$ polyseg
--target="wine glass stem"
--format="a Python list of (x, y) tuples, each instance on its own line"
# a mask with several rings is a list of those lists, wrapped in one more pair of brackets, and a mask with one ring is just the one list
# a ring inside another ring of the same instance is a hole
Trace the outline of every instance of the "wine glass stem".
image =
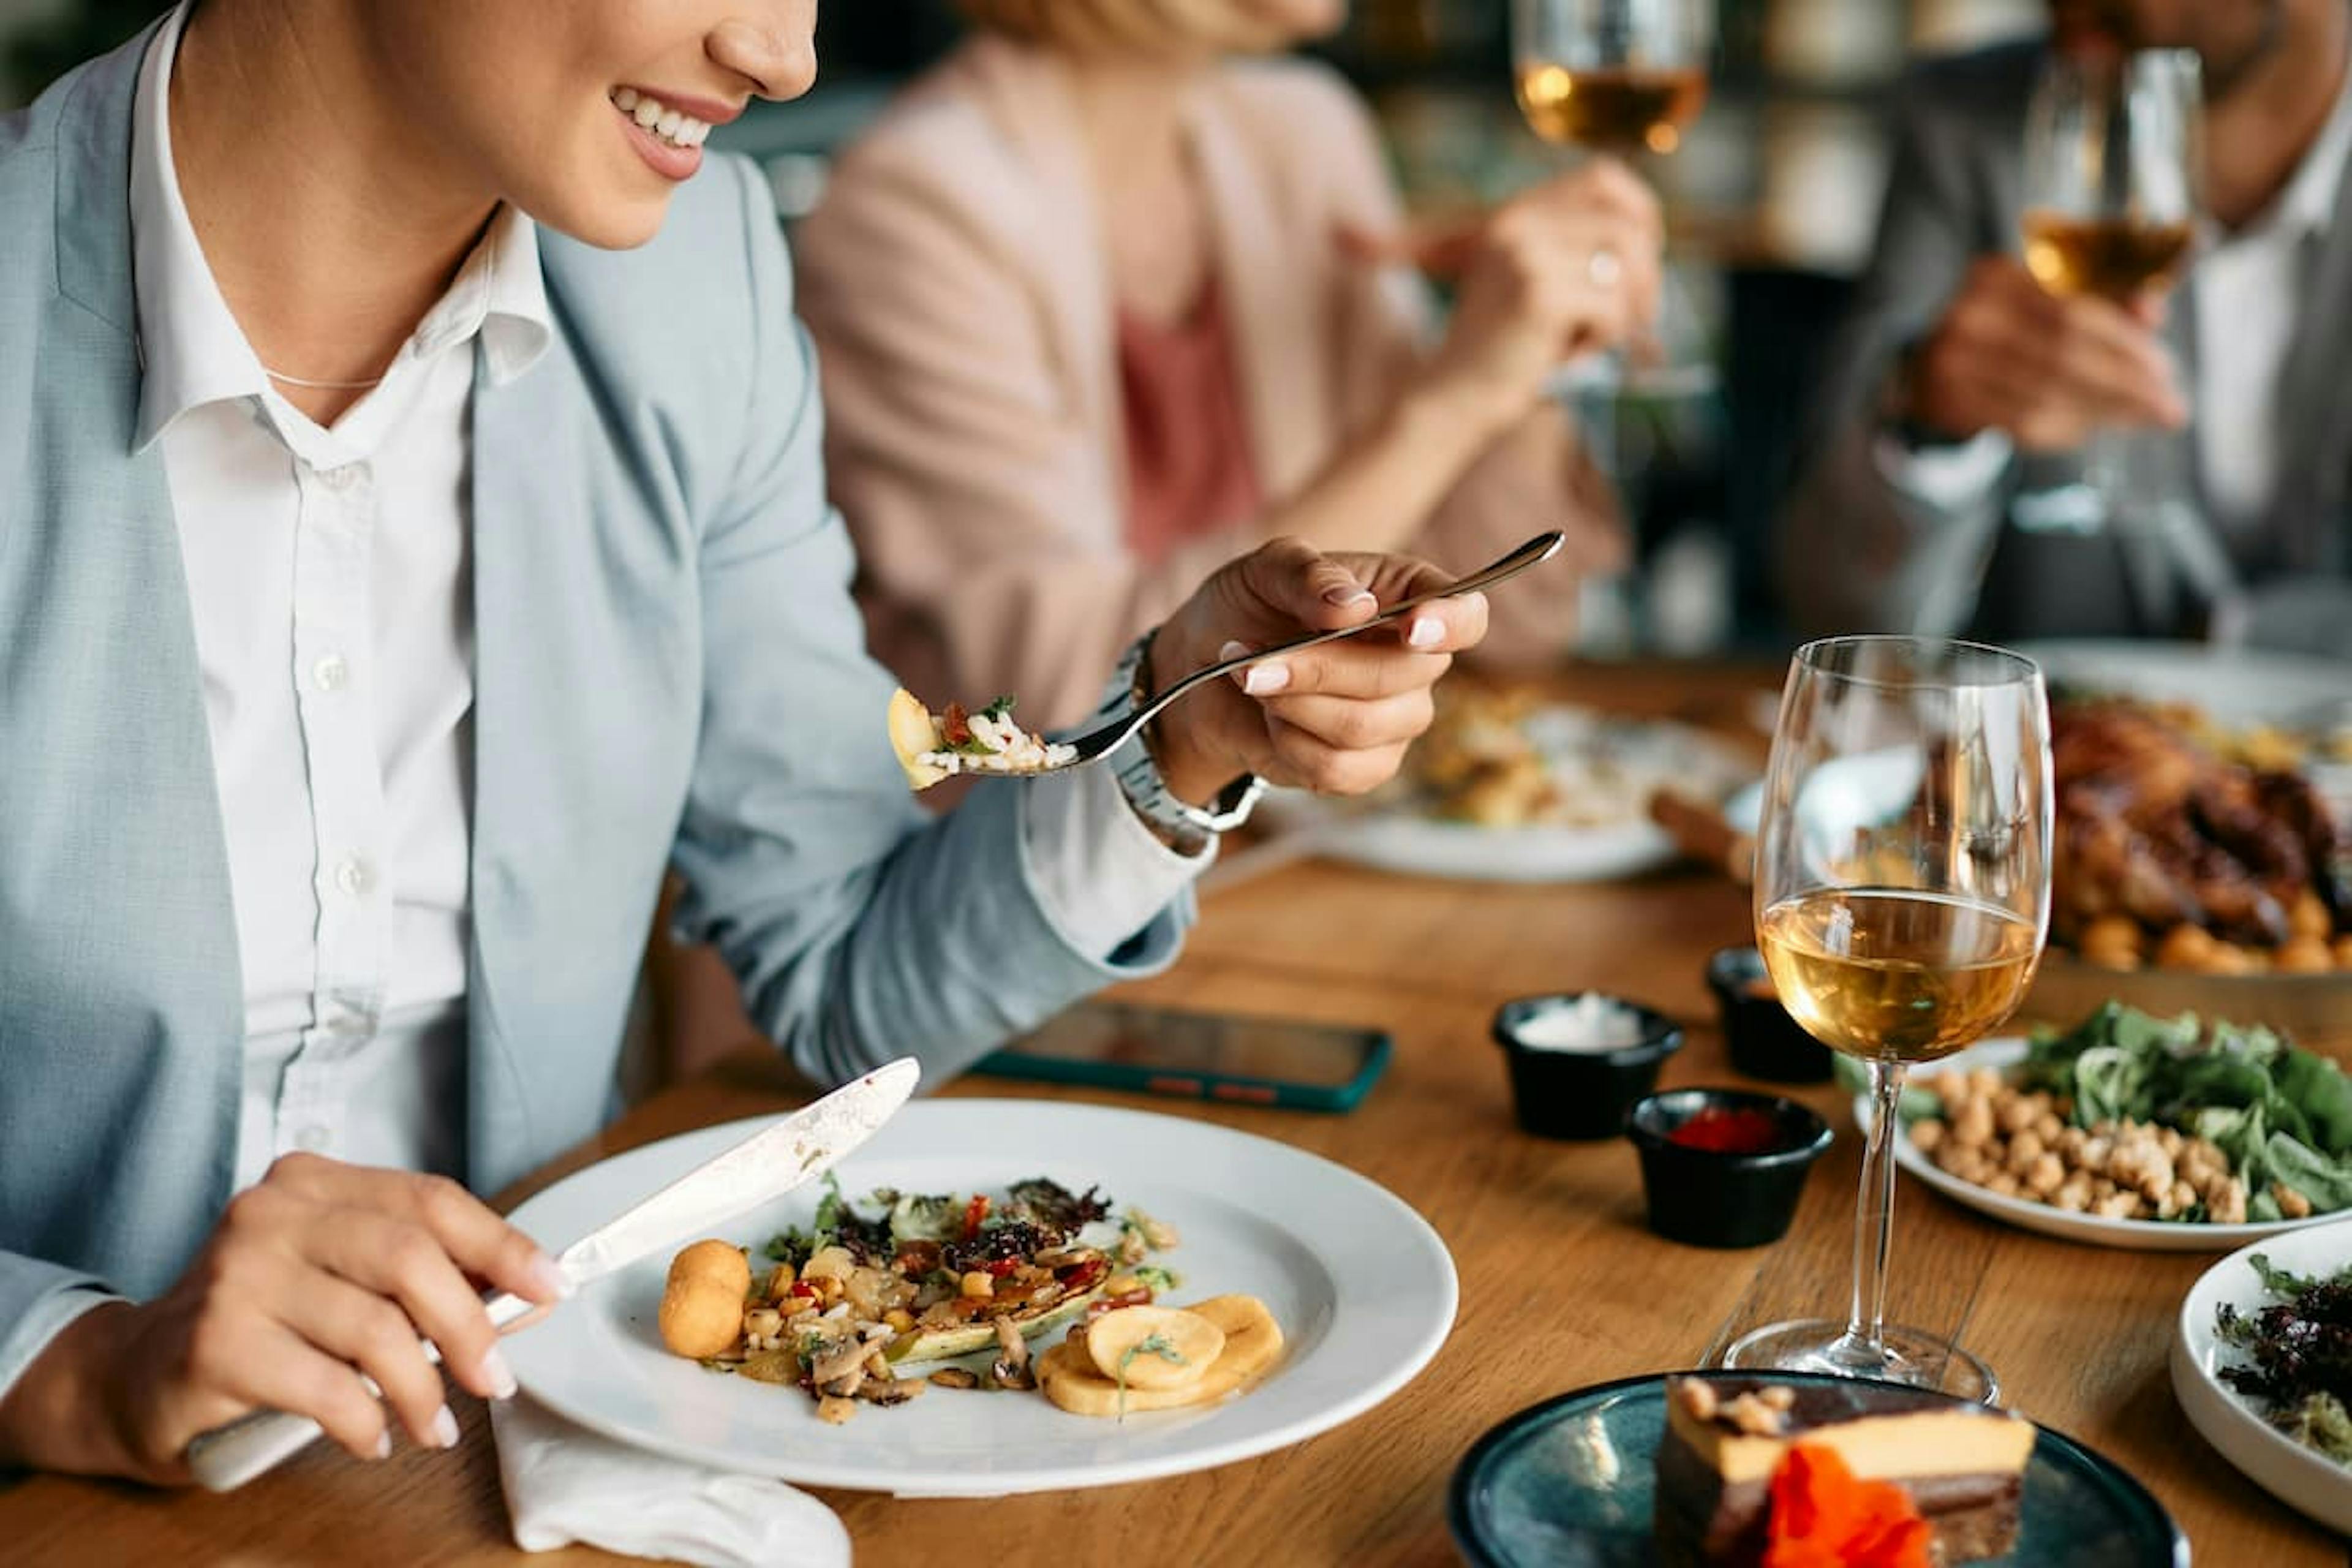
[(1890, 1247), (1895, 1168), (1891, 1152), (1906, 1066), (1903, 1062), (1872, 1058), (1867, 1065), (1874, 1101), (1874, 1115), (1865, 1146), (1864, 1168), (1857, 1205), (1853, 1301), (1847, 1336), (1876, 1362), (1885, 1362), (1884, 1327), (1886, 1270)]

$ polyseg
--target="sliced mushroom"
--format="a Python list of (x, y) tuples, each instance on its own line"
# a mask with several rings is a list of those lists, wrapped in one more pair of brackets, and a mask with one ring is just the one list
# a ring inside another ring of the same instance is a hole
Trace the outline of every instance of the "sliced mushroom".
[(1002, 1354), (990, 1366), (990, 1379), (998, 1387), (1024, 1390), (1035, 1387), (1029, 1365), (1029, 1348), (1015, 1324), (1010, 1319), (999, 1318), (994, 1326)]

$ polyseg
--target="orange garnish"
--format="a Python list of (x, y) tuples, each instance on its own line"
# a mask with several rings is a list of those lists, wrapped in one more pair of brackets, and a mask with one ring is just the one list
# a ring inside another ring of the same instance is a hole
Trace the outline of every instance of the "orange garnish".
[(1825, 1446), (1800, 1444), (1791, 1448), (1770, 1479), (1767, 1544), (1760, 1568), (1934, 1568), (1929, 1548), (1933, 1532), (1907, 1492), (1895, 1483), (1857, 1479), (1835, 1450)]

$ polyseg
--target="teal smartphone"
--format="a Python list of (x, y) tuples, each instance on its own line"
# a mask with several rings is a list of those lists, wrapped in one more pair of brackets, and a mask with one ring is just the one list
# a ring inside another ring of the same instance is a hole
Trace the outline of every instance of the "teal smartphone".
[(976, 1063), (975, 1071), (1002, 1077), (1119, 1089), (1183, 1098), (1326, 1111), (1346, 1111), (1359, 1103), (1387, 1064), (1392, 1047), (1388, 1033), (1369, 1027), (1257, 1017), (1232, 1016), (1095, 1001), (1079, 1005)]

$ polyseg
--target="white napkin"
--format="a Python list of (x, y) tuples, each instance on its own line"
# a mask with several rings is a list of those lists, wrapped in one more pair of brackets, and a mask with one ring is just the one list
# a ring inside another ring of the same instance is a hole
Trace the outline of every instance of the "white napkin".
[(491, 1422), (515, 1542), (526, 1552), (547, 1551), (577, 1542), (625, 1554), (679, 1561), (704, 1568), (849, 1568), (851, 1542), (838, 1517), (822, 1502), (776, 1479), (719, 1471), (623, 1445), (585, 1430), (520, 1395), (491, 1404)]

